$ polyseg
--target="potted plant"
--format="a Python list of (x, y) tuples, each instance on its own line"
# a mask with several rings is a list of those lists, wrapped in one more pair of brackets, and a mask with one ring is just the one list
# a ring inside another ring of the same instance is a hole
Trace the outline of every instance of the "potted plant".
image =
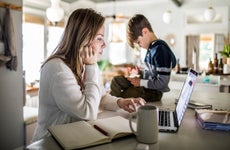
[(224, 48), (223, 51), (218, 52), (224, 57), (227, 59), (227, 64), (229, 64), (230, 66), (230, 44), (226, 44), (225, 46), (224, 44)]

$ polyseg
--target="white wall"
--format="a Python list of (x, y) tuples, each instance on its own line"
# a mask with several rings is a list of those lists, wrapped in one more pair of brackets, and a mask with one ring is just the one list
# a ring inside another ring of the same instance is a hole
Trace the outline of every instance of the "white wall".
[[(4, 150), (8, 150), (23, 146), (23, 109), (23, 83), (22, 74), (23, 76), (22, 67), (22, 16), (22, 12), (13, 10), (10, 12), (12, 12), (14, 27), (16, 43), (17, 52), (18, 56), (18, 64), (17, 71), (11, 71), (4, 66), (0, 67), (0, 123), (0, 149)], [(22, 7), (22, 0), (1, 0), (1, 2), (5, 2), (17, 5)], [(0, 12), (1, 19), (3, 14), (2, 8), (0, 8), (1, 14)]]

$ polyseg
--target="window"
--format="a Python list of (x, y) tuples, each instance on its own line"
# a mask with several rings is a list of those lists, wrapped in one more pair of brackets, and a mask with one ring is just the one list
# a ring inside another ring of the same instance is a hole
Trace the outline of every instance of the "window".
[(217, 56), (219, 60), (221, 57), (222, 56), (218, 53), (223, 49), (224, 45), (224, 35), (222, 34), (217, 34), (214, 33), (210, 34), (201, 34), (200, 37), (200, 53), (199, 62), (200, 68), (205, 69), (207, 70), (209, 61), (211, 59), (213, 63), (214, 59), (214, 54), (217, 53)]
[(39, 77), (40, 72), (39, 72), (42, 61), (43, 63), (44, 57), (44, 26), (40, 24), (30, 23), (23, 23), (23, 66), (23, 70), (25, 70), (25, 75), (26, 83), (30, 83), (36, 81), (34, 80), (39, 80), (40, 75)]
[(212, 38), (212, 36), (208, 35), (200, 35), (200, 44), (199, 49), (200, 47), (199, 62), (200, 67), (199, 65), (199, 67), (203, 70), (208, 70), (209, 59), (210, 60), (212, 60), (213, 62), (214, 48), (213, 49), (214, 44)]
[(23, 17), (25, 18), (22, 26), (24, 28), (22, 29), (23, 35), (23, 69), (25, 72), (25, 80), (27, 84), (30, 84), (40, 79), (40, 68), (45, 59), (51, 54), (57, 45), (60, 39), (63, 32), (63, 27), (57, 26), (56, 27), (52, 26), (48, 26), (46, 27), (44, 23), (44, 19), (38, 19), (38, 17), (28, 16), (27, 17)]
[(109, 23), (109, 32), (108, 36), (109, 40), (109, 61), (114, 65), (123, 64), (128, 62), (127, 48), (126, 41), (126, 35), (125, 37), (126, 30), (126, 26), (125, 22), (121, 21), (115, 21), (115, 20)]
[(47, 48), (47, 55), (44, 57), (48, 57), (54, 50), (59, 42), (61, 37), (64, 30), (63, 27), (57, 27), (51, 26), (49, 27), (48, 28), (48, 33)]

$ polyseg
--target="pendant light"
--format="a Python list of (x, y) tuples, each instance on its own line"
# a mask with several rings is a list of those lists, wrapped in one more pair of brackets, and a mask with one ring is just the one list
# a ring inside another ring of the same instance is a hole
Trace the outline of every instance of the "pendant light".
[(61, 21), (63, 19), (64, 15), (64, 9), (60, 7), (60, 0), (51, 0), (51, 7), (49, 8), (47, 8), (46, 13), (47, 17), (50, 22), (52, 22), (52, 24), (57, 25), (57, 23)]
[(216, 15), (216, 11), (215, 10), (212, 6), (212, 0), (210, 0), (210, 5), (204, 12), (204, 19), (207, 21), (213, 21)]
[(172, 19), (172, 14), (171, 10), (166, 10), (168, 11), (164, 12), (163, 16), (162, 20), (163, 18), (164, 23), (169, 24), (171, 23)]
[(169, 8), (169, 0), (168, 1), (168, 6), (167, 11), (163, 13), (162, 20), (163, 18), (164, 23), (169, 24), (172, 22), (172, 12)]

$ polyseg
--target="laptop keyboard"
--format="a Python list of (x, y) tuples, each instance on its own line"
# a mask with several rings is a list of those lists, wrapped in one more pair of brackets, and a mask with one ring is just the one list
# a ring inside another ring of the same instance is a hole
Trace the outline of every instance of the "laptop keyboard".
[(161, 126), (170, 126), (170, 112), (166, 111), (159, 111), (159, 121), (158, 125)]

